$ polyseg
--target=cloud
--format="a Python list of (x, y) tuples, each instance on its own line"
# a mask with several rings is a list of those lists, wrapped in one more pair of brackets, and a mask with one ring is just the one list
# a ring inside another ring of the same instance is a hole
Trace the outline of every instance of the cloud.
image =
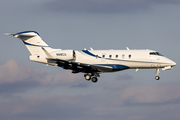
[[(180, 94), (176, 91), (179, 91), (180, 90), (179, 85), (157, 85), (155, 86), (146, 86), (132, 87), (128, 87), (124, 89), (117, 91), (113, 94), (116, 96), (118, 96), (118, 99), (121, 99), (122, 103), (120, 104), (127, 105), (152, 105), (169, 104), (173, 104), (180, 103)], [(118, 102), (114, 102), (117, 103), (118, 105)]]
[(88, 84), (82, 83), (77, 83), (77, 84), (70, 86), (73, 88), (84, 88), (88, 87)]
[(0, 66), (0, 84), (7, 83), (12, 83), (24, 81), (27, 80), (25, 81), (30, 81), (34, 80), (35, 81), (40, 81), (38, 82), (42, 81), (39, 79), (46, 79), (46, 77), (50, 74), (46, 71), (41, 72), (37, 70), (32, 68), (19, 65), (16, 61), (12, 60), (10, 60), (4, 65)]
[(126, 73), (124, 74), (119, 74), (116, 79), (119, 80), (130, 80), (134, 79), (133, 76)]
[(30, 120), (34, 119), (43, 120), (48, 120), (52, 119), (54, 120), (62, 118), (63, 119), (67, 119), (78, 118), (81, 114), (84, 111), (88, 111), (88, 108), (81, 106), (79, 106), (81, 101), (80, 102), (78, 98), (63, 96), (59, 96), (61, 97), (55, 96), (43, 96), (45, 97), (40, 96), (42, 97), (37, 97), (25, 99), (19, 99), (11, 101), (4, 102), (0, 102), (0, 107), (1, 105), (0, 112), (1, 119), (13, 118), (14, 120), (25, 119)]
[[(15, 97), (10, 100), (6, 101), (0, 101), (0, 116), (5, 120), (9, 118), (14, 118), (14, 120), (20, 120), (25, 119), (29, 120), (33, 119), (44, 120), (49, 120), (51, 119), (56, 120), (60, 119), (75, 120), (82, 120), (86, 118), (87, 120), (96, 119), (105, 120), (109, 120), (109, 118), (117, 119), (122, 118), (122, 119), (137, 120), (141, 120), (145, 119), (149, 120), (154, 119), (161, 119), (168, 120), (170, 117), (172, 120), (176, 120), (179, 116), (178, 107), (179, 102), (177, 102), (180, 97), (178, 93), (179, 90), (178, 86), (174, 85), (168, 85), (162, 86), (158, 85), (156, 86), (143, 86), (137, 87), (125, 86), (127, 87), (120, 90), (114, 91), (105, 91), (98, 93), (95, 90), (93, 94), (87, 94), (82, 95), (78, 94), (70, 96), (68, 95), (43, 95), (25, 98), (17, 98)], [(154, 105), (149, 103), (156, 103)], [(109, 86), (113, 86), (112, 84)], [(163, 113), (167, 113), (163, 115)], [(174, 91), (178, 90), (177, 92)]]
[[(180, 117), (178, 111), (179, 109), (177, 105), (180, 103), (179, 87), (179, 83), (173, 84), (149, 85), (143, 85), (139, 86), (135, 85), (128, 81), (128, 83), (112, 82), (102, 82), (98, 84), (91, 86), (86, 85), (82, 81), (87, 82), (81, 79), (81, 75), (74, 76), (69, 72), (65, 72), (54, 75), (46, 71), (40, 71), (33, 68), (20, 65), (14, 60), (10, 60), (5, 64), (0, 67), (0, 93), (1, 97), (0, 102), (0, 119), (7, 120), (11, 119), (18, 120), (30, 120), (34, 119), (41, 120), (49, 120), (51, 119), (56, 120), (63, 119), (68, 120), (101, 119), (105, 120), (114, 119), (118, 119), (141, 120), (145, 119), (149, 120), (154, 119), (162, 119), (166, 120), (170, 119), (175, 120)], [(30, 92), (31, 95), (19, 95), (16, 93), (27, 91), (33, 88), (37, 88), (44, 86), (42, 90), (47, 91), (46, 86), (51, 87), (58, 87), (62, 85), (66, 87), (54, 93), (49, 92), (49, 94), (35, 94)], [(2, 94), (8, 94), (8, 97), (3, 97)], [(82, 87), (84, 91), (78, 91), (82, 89)], [(56, 94), (60, 92), (62, 94)], [(162, 116), (165, 112), (166, 114)]]
[(178, 4), (180, 3), (179, 0), (67, 0), (55, 0), (57, 1), (50, 2), (46, 4), (46, 5), (49, 10), (56, 11), (60, 11), (77, 12), (81, 12), (104, 13), (117, 13), (128, 12), (132, 12), (140, 10), (146, 10), (150, 9), (151, 4), (152, 5), (159, 4)]
[[(113, 83), (105, 82), (101, 84), (102, 87), (104, 91), (106, 91), (109, 97), (112, 98), (111, 103), (112, 106), (154, 106), (172, 104), (179, 104), (180, 102), (180, 94), (177, 92), (180, 91), (179, 85), (180, 87), (180, 83), (176, 83), (178, 82), (172, 84), (170, 83), (158, 85), (143, 85), (137, 86), (137, 83), (135, 87), (134, 84), (135, 83), (127, 81), (129, 82), (125, 83)], [(113, 99), (114, 98), (116, 99)]]
[[(13, 118), (13, 120), (21, 120), (25, 119), (30, 120), (34, 119), (43, 120), (57, 120), (61, 119), (74, 120), (84, 120), (82, 119), (88, 117), (88, 119), (92, 118), (91, 113), (91, 112), (93, 108), (93, 103), (99, 102), (101, 101), (97, 99), (100, 98), (95, 96), (96, 95), (83, 95), (69, 96), (63, 95), (59, 96), (53, 95), (45, 95), (47, 96), (40, 95), (42, 96), (38, 96), (30, 98), (25, 98), (13, 99), (6, 101), (0, 101), (0, 118), (4, 120), (8, 119)], [(94, 100), (91, 98), (95, 98)]]
[[(33, 68), (20, 65), (15, 61), (14, 60), (10, 60), (4, 65), (0, 66), (0, 94), (5, 93), (9, 93), (20, 92), (25, 91), (29, 89), (38, 87), (43, 86), (52, 86), (52, 87), (64, 85), (72, 85), (78, 82), (80, 83), (83, 82), (81, 74), (77, 75), (73, 75), (70, 71), (65, 71), (62, 73), (61, 73), (54, 75), (47, 71), (40, 71), (36, 69)], [(80, 87), (82, 87), (81, 85)]]

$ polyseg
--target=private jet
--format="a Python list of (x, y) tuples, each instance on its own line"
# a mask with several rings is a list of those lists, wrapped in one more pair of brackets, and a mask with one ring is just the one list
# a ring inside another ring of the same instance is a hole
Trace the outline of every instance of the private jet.
[(140, 69), (156, 69), (156, 74), (155, 79), (158, 80), (160, 79), (159, 75), (160, 69), (165, 70), (171, 70), (173, 66), (177, 66), (175, 62), (167, 58), (158, 52), (153, 50), (143, 49), (145, 50), (130, 50), (127, 46), (127, 50), (93, 50), (91, 47), (90, 50), (85, 49), (81, 50), (70, 50), (54, 49), (52, 48), (42, 40), (39, 34), (35, 31), (23, 31), (25, 32), (21, 32), (13, 34), (5, 34), (7, 35), (11, 35), (15, 37), (20, 39), (25, 45), (31, 54), (29, 57), (29, 60), (49, 65), (56, 66), (60, 67), (66, 70), (72, 70), (72, 73), (80, 73), (80, 72), (84, 73), (84, 75), (85, 79), (89, 81), (90, 80), (95, 83), (98, 81), (98, 76), (99, 78), (101, 73), (111, 72), (115, 72), (130, 69), (136, 69), (137, 72)]

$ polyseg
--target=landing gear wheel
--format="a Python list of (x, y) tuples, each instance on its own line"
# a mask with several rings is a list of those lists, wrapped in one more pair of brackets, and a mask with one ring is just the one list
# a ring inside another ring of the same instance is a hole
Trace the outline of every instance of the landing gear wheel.
[(91, 79), (91, 75), (87, 74), (84, 75), (85, 79), (89, 81)]
[(158, 80), (161, 78), (158, 76), (156, 76), (155, 79)]
[(91, 81), (95, 83), (98, 81), (97, 77), (92, 77)]

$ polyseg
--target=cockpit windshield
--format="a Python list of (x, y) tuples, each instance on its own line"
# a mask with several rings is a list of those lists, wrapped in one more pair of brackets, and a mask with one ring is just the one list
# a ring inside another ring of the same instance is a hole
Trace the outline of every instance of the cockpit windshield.
[(151, 52), (148, 54), (153, 55), (164, 56), (162, 55), (158, 52)]

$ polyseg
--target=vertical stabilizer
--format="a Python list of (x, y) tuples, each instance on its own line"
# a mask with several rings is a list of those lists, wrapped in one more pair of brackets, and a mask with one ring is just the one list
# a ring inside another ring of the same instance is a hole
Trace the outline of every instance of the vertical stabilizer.
[(11, 34), (9, 35), (13, 35), (13, 36), (18, 38), (23, 41), (23, 42), (31, 54), (34, 55), (45, 54), (43, 50), (42, 51), (42, 47), (46, 47), (50, 48), (41, 38), (39, 34), (35, 31), (23, 31), (25, 32), (20, 32), (15, 34)]

